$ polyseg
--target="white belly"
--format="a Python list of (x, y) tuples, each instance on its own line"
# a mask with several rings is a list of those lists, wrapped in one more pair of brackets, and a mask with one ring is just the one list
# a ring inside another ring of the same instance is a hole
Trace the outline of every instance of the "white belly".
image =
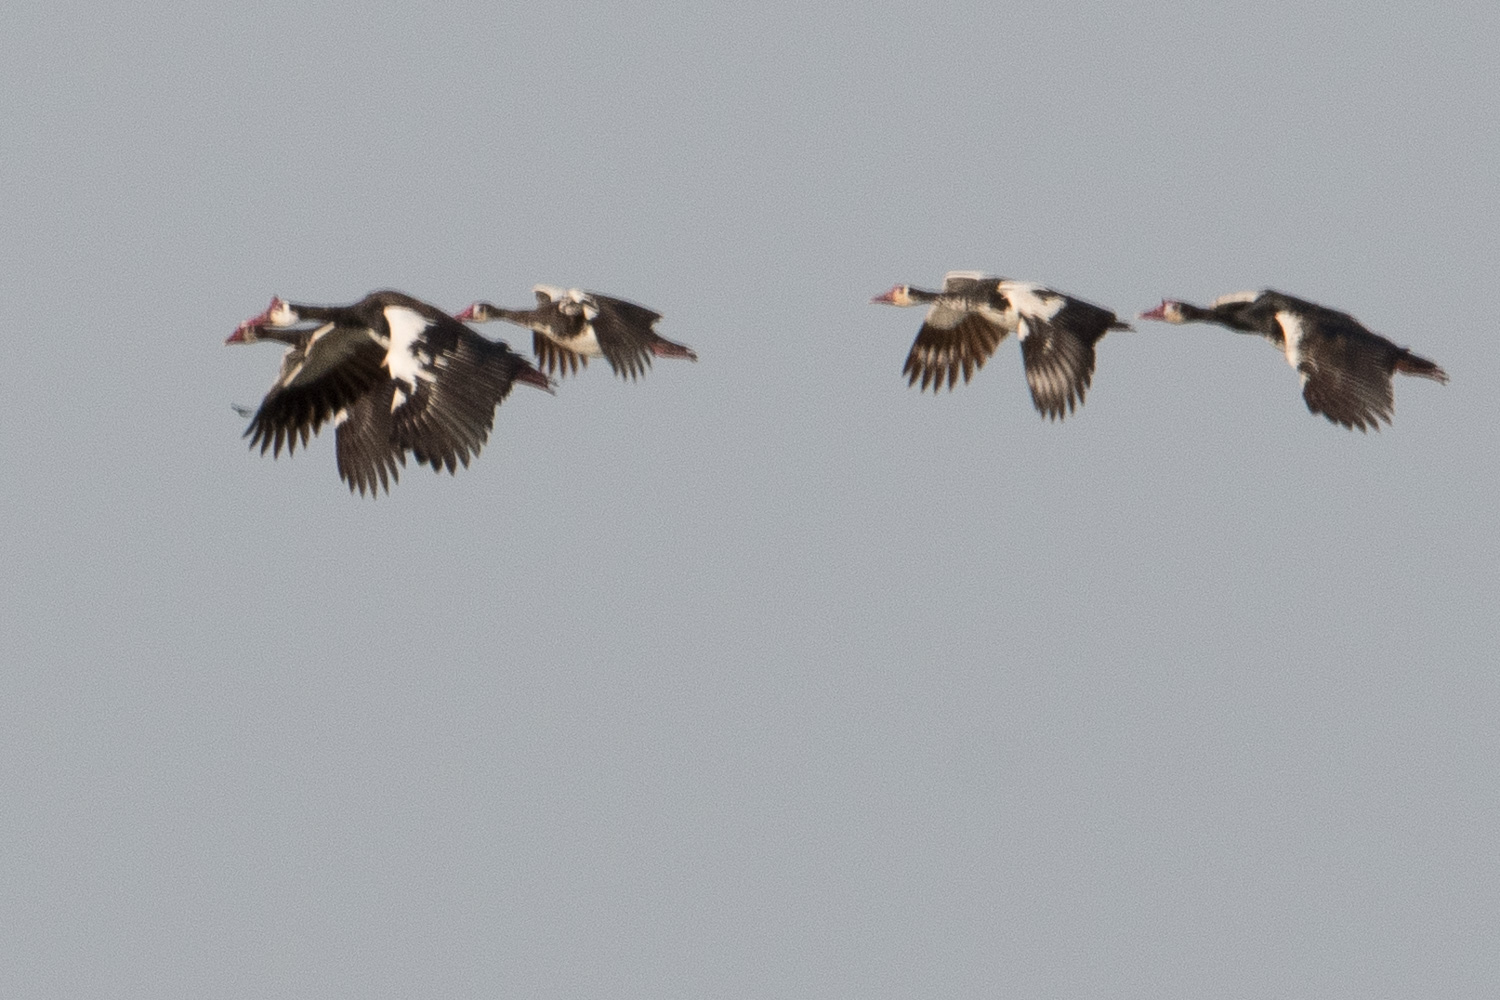
[(1298, 369), (1302, 358), (1300, 347), (1303, 336), (1303, 328), (1300, 318), (1293, 313), (1283, 310), (1276, 313), (1276, 318), (1283, 332), (1285, 355), (1290, 366), (1294, 369)]
[(550, 334), (543, 334), (555, 343), (573, 353), (587, 357), (598, 357), (602, 355), (594, 328), (589, 323), (578, 336), (570, 338), (563, 338), (554, 336)]

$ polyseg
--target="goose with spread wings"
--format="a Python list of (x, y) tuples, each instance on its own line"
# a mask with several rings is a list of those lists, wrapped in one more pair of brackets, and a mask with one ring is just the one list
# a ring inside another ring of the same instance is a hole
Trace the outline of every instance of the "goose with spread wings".
[(1381, 420), (1389, 424), (1394, 412), (1393, 374), (1402, 373), (1446, 383), (1449, 377), (1440, 366), (1369, 330), (1351, 315), (1276, 291), (1268, 290), (1224, 295), (1205, 308), (1169, 298), (1139, 318), (1175, 324), (1205, 322), (1264, 337), (1283, 351), (1290, 366), (1298, 372), (1306, 405), (1311, 412), (1350, 429), (1379, 429)]
[(290, 454), (331, 419), (336, 427), (336, 454), (339, 472), (352, 491), (376, 495), (396, 481), (408, 450), (422, 464), (452, 473), (478, 455), (492, 428), (495, 410), (518, 381), (551, 391), (551, 380), (503, 343), (483, 338), (439, 309), (403, 293), (385, 289), (346, 306), (301, 305), (274, 298), (266, 311), (241, 323), (225, 343), (236, 344), (270, 340), (286, 345), (278, 375), (244, 432), (251, 445), (278, 456), (283, 444)]
[(947, 273), (941, 292), (901, 284), (871, 301), (896, 306), (927, 306), (927, 313), (902, 369), (911, 384), (939, 391), (944, 385), (953, 390), (961, 376), (965, 383), (986, 363), (1007, 335), (1014, 332), (1021, 344), (1024, 368), (1035, 408), (1049, 419), (1061, 419), (1083, 402), (1095, 368), (1095, 344), (1110, 330), (1131, 329), (1109, 310), (1031, 282), (989, 276), (979, 272), (960, 271)]
[(532, 330), (534, 353), (542, 370), (561, 376), (576, 373), (590, 358), (603, 356), (616, 374), (633, 380), (646, 372), (655, 356), (698, 360), (694, 350), (661, 337), (652, 329), (662, 315), (633, 302), (593, 292), (539, 285), (534, 288), (537, 304), (534, 309), (508, 309), (483, 301), (475, 302), (454, 317), (461, 321), (479, 323), (500, 319)]

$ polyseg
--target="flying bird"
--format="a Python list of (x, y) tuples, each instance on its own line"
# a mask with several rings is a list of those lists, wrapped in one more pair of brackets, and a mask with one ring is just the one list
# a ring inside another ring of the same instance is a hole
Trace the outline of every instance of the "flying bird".
[(586, 291), (539, 285), (534, 287), (537, 308), (513, 311), (480, 300), (456, 315), (458, 321), (481, 323), (499, 319), (532, 329), (534, 353), (543, 369), (563, 376), (577, 372), (592, 357), (603, 356), (616, 374), (633, 380), (649, 369), (653, 356), (684, 358), (696, 362), (697, 356), (690, 348), (662, 338), (652, 329), (661, 316), (650, 309), (622, 299)]
[(331, 419), (335, 426), (338, 471), (351, 490), (375, 495), (395, 482), (408, 450), (423, 464), (452, 473), (479, 453), (493, 425), (494, 411), (517, 380), (551, 392), (551, 380), (503, 343), (487, 340), (433, 306), (397, 291), (377, 291), (349, 306), (298, 305), (274, 297), (266, 311), (241, 323), (225, 343), (234, 344), (270, 340), (286, 345), (277, 377), (244, 432), (251, 445), (278, 456), (284, 443), (290, 454)]
[(1378, 429), (1382, 419), (1389, 425), (1394, 411), (1392, 376), (1398, 372), (1446, 383), (1449, 378), (1441, 367), (1369, 330), (1350, 315), (1275, 291), (1233, 293), (1217, 298), (1207, 309), (1170, 298), (1139, 318), (1178, 324), (1193, 322), (1214, 323), (1242, 333), (1260, 334), (1283, 351), (1290, 366), (1298, 372), (1307, 409), (1349, 429)]
[(1095, 344), (1108, 330), (1129, 329), (1113, 312), (1031, 282), (1011, 280), (967, 271), (948, 272), (941, 292), (899, 284), (871, 302), (900, 306), (926, 305), (928, 310), (902, 370), (911, 384), (939, 391), (945, 383), (951, 391), (961, 375), (965, 383), (987, 362), (1006, 335), (1015, 332), (1020, 342), (1027, 380), (1035, 408), (1050, 419), (1061, 419), (1083, 402), (1095, 367)]

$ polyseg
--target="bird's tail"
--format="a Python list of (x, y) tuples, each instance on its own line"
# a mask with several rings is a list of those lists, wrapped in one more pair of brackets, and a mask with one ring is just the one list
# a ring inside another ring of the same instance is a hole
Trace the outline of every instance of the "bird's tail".
[(1404, 350), (1397, 358), (1394, 371), (1402, 373), (1427, 378), (1443, 383), (1447, 383), (1449, 379), (1445, 371), (1435, 363)]
[(650, 349), (653, 354), (660, 357), (666, 357), (685, 358), (692, 361), (698, 361), (696, 353), (688, 347), (663, 339), (659, 338), (651, 342)]

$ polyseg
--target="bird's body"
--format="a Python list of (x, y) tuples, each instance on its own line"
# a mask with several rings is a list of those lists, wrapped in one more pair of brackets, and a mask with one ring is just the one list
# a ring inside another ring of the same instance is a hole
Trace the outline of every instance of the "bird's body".
[(534, 353), (542, 370), (563, 375), (574, 373), (591, 358), (603, 356), (617, 374), (634, 379), (650, 368), (652, 356), (679, 357), (697, 361), (693, 350), (660, 337), (652, 327), (662, 317), (654, 311), (625, 300), (591, 292), (537, 285), (534, 290), (538, 306), (528, 310), (513, 310), (477, 301), (455, 317), (466, 322), (508, 321), (532, 330)]
[(1029, 388), (1037, 411), (1052, 419), (1062, 418), (1083, 402), (1094, 371), (1096, 342), (1111, 329), (1130, 329), (1113, 312), (1031, 282), (1011, 280), (972, 272), (949, 272), (940, 292), (899, 285), (871, 301), (898, 306), (928, 305), (928, 311), (903, 368), (911, 383), (938, 391), (945, 383), (951, 391), (961, 375), (965, 383), (984, 365), (1007, 335), (1015, 332), (1020, 341)]
[(1437, 365), (1369, 330), (1349, 314), (1272, 290), (1226, 294), (1205, 308), (1177, 300), (1165, 300), (1157, 308), (1141, 314), (1141, 318), (1174, 323), (1205, 322), (1264, 337), (1280, 349), (1300, 379), (1307, 409), (1349, 429), (1379, 429), (1380, 421), (1390, 423), (1394, 409), (1392, 374), (1399, 372), (1447, 383), (1448, 375)]
[(453, 472), (479, 453), (493, 424), (495, 409), (518, 380), (550, 390), (550, 380), (504, 344), (484, 339), (437, 308), (400, 292), (378, 291), (349, 306), (292, 305), (276, 297), (265, 312), (241, 324), (227, 343), (273, 340), (287, 345), (278, 377), (254, 415), (245, 436), (277, 456), (284, 443), (290, 452), (332, 418), (337, 430), (336, 450), (340, 476), (361, 493), (389, 489), (408, 450), (422, 463)]

